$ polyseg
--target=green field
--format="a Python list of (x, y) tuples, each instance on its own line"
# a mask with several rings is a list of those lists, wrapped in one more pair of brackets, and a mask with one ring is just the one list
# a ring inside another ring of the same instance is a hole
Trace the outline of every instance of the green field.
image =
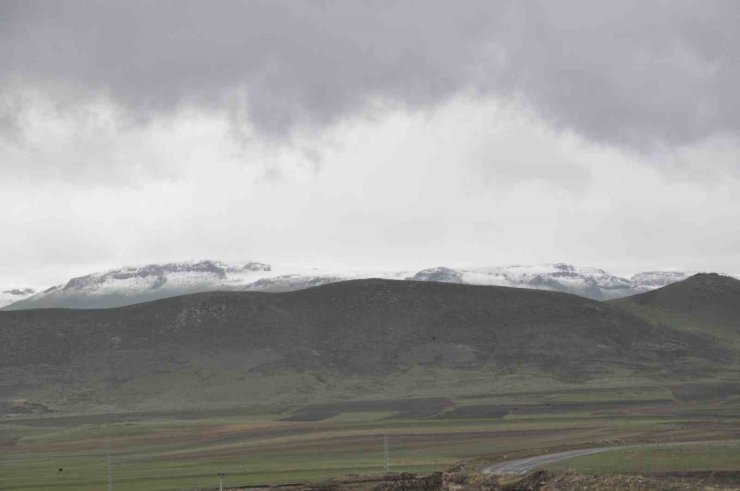
[(740, 471), (740, 440), (729, 439), (723, 441), (715, 442), (699, 443), (688, 445), (681, 444), (650, 448), (640, 448), (617, 450), (571, 459), (549, 466), (551, 470), (560, 471), (571, 469), (581, 473), (590, 474), (658, 473), (686, 472), (697, 471)]
[[(554, 388), (537, 387), (518, 392), (502, 388), (491, 393), (411, 401), (374, 401), (174, 412), (80, 416), (20, 416), (0, 418), (0, 489), (46, 490), (50, 489), (99, 490), (107, 483), (107, 447), (109, 451), (115, 490), (160, 490), (193, 489), (217, 485), (216, 473), (225, 472), (227, 484), (281, 483), (383, 472), (383, 435), (388, 435), (391, 471), (427, 471), (446, 469), (461, 462), (474, 471), (486, 462), (570, 448), (638, 442), (740, 439), (740, 404), (733, 386), (706, 383), (673, 386), (645, 385), (606, 387)], [(728, 448), (720, 445), (700, 459), (688, 452), (711, 447), (677, 448), (663, 455), (659, 449), (649, 450), (656, 456), (647, 459), (639, 451), (597, 455), (563, 463), (565, 467), (579, 465), (602, 472), (630, 470), (654, 461), (656, 470), (667, 468), (659, 462), (693, 462), (699, 466), (724, 469), (740, 449), (734, 441)], [(715, 386), (712, 397), (699, 401), (686, 396), (701, 388), (705, 392)], [(611, 464), (599, 469), (599, 462)]]
[[(734, 469), (740, 432), (740, 344), (735, 321), (740, 282), (706, 274), (646, 296), (603, 304), (550, 292), (375, 280), (351, 282), (277, 296), (216, 293), (182, 297), (128, 308), (99, 311), (35, 311), (5, 314), (0, 384), (0, 490), (99, 490), (106, 486), (109, 464), (116, 490), (185, 490), (216, 486), (216, 473), (225, 472), (227, 485), (277, 484), (384, 472), (384, 438), (388, 437), (391, 471), (427, 472), (455, 467), (472, 472), (501, 461), (580, 448), (663, 442), (729, 442), (706, 447), (644, 448), (594, 455), (558, 465), (602, 473)], [(66, 336), (58, 337), (60, 321)]]

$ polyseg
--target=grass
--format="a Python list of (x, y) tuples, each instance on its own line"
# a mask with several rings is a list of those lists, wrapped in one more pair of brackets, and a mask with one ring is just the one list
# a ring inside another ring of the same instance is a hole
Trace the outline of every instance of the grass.
[[(116, 491), (148, 489), (154, 491), (193, 489), (216, 485), (216, 472), (226, 472), (228, 484), (280, 483), (383, 472), (383, 435), (389, 435), (391, 467), (394, 471), (430, 472), (482, 457), (492, 460), (606, 443), (668, 440), (670, 433), (678, 441), (740, 437), (740, 402), (730, 397), (717, 401), (673, 403), (665, 386), (630, 386), (560, 389), (527, 387), (518, 393), (508, 388), (481, 396), (454, 398), (454, 407), (477, 404), (555, 404), (551, 413), (511, 415), (494, 418), (476, 417), (467, 419), (405, 418), (387, 407), (345, 411), (321, 421), (281, 421), (296, 409), (242, 409), (176, 413), (114, 415), (109, 417), (17, 417), (0, 419), (0, 490), (98, 490), (104, 487), (107, 472), (106, 445), (109, 440)], [(599, 405), (595, 410), (559, 410), (556, 404), (590, 403), (614, 401), (614, 407)], [(620, 406), (618, 401), (655, 400), (659, 395), (671, 402), (661, 407)], [(626, 452), (612, 468), (630, 469), (630, 461), (644, 462), (643, 456)], [(693, 460), (719, 468), (725, 464), (719, 451), (708, 460)], [(605, 453), (591, 458), (609, 461)]]
[(740, 338), (735, 326), (725, 324), (721, 322), (710, 322), (699, 317), (677, 312), (652, 305), (641, 305), (627, 299), (611, 301), (616, 306), (634, 314), (643, 319), (654, 324), (667, 326), (690, 333), (708, 334), (719, 338), (727, 347), (731, 347), (736, 354), (740, 349)]
[[(491, 403), (515, 403), (574, 400), (645, 399), (670, 398), (670, 391), (648, 378), (636, 378), (632, 372), (615, 370), (587, 380), (566, 380), (538, 370), (518, 370), (512, 373), (493, 366), (464, 370), (441, 366), (417, 366), (388, 375), (348, 375), (331, 372), (303, 372), (274, 370), (267, 373), (201, 368), (196, 377), (192, 371), (186, 370), (139, 376), (117, 383), (110, 383), (105, 371), (88, 375), (92, 379), (74, 384), (52, 384), (29, 377), (29, 384), (41, 387), (21, 394), (17, 398), (39, 403), (64, 412), (148, 412), (171, 413), (187, 408), (213, 409), (218, 408), (255, 407), (258, 403), (268, 410), (283, 411), (296, 406), (335, 400), (449, 397), (472, 404), (480, 404), (474, 400), (488, 398)], [(649, 397), (644, 391), (653, 391)]]
[(594, 474), (661, 473), (700, 471), (740, 471), (740, 440), (728, 440), (718, 442), (660, 447), (617, 450), (571, 459), (549, 466), (550, 469), (560, 471), (568, 469), (573, 469), (581, 473)]
[(48, 428), (46, 433), (34, 435), (11, 452), (3, 452), (1, 459), (0, 489), (18, 489), (22, 484), (32, 489), (72, 488), (77, 489), (99, 489), (105, 474), (105, 440), (110, 434), (116, 489), (189, 489), (212, 484), (215, 472), (226, 472), (233, 481), (244, 483), (278, 482), (322, 478), (353, 473), (376, 473), (382, 470), (382, 440), (386, 431), (390, 436), (393, 464), (405, 470), (425, 471), (449, 466), (467, 450), (485, 451), (485, 440), (479, 432), (487, 425), (421, 425), (397, 423), (391, 426), (379, 424), (376, 415), (364, 420), (356, 412), (349, 422), (330, 421), (319, 424), (283, 423), (270, 428), (269, 424), (241, 425), (238, 420), (226, 421), (199, 420), (176, 424), (159, 424), (146, 421), (132, 425), (90, 426), (68, 431), (64, 429)]

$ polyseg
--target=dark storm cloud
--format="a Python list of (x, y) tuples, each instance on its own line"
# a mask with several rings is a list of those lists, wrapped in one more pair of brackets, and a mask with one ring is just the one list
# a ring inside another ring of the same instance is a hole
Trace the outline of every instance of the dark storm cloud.
[(740, 99), (736, 89), (740, 80), (740, 2), (632, 1), (607, 2), (585, 0), (576, 2), (544, 2), (514, 11), (509, 29), (501, 41), (507, 56), (506, 68), (494, 82), (524, 96), (553, 119), (597, 140), (646, 146), (659, 142), (669, 144), (689, 143), (714, 134), (740, 135)]
[[(733, 1), (684, 2), (680, 1), (453, 2), (431, 1), (372, 2), (224, 1), (99, 2), (6, 0), (0, 4), (0, 80), (4, 85), (1, 108), (13, 108), (14, 89), (33, 86), (71, 101), (102, 95), (112, 98), (137, 118), (170, 112), (184, 104), (243, 113), (264, 133), (280, 136), (299, 126), (321, 127), (363, 110), (376, 100), (413, 108), (431, 107), (462, 91), (523, 99), (549, 120), (600, 142), (641, 148), (689, 143), (717, 134), (740, 136), (740, 22), (740, 3)], [(13, 127), (12, 114), (4, 110), (4, 127)]]

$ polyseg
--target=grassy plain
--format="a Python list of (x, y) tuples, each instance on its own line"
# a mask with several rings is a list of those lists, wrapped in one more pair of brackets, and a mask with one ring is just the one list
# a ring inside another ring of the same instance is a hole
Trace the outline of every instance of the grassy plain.
[(671, 473), (701, 471), (740, 471), (740, 440), (729, 439), (722, 441), (685, 445), (681, 444), (656, 447), (616, 450), (572, 459), (548, 466), (548, 468), (557, 471), (572, 469), (578, 472), (588, 474), (663, 473)]
[[(0, 490), (98, 490), (104, 487), (107, 474), (107, 449), (109, 445), (115, 490), (182, 490), (215, 486), (217, 472), (226, 472), (228, 484), (282, 483), (363, 474), (377, 474), (383, 472), (383, 437), (388, 434), (391, 470), (425, 472), (445, 469), (462, 462), (473, 468), (492, 461), (576, 447), (641, 442), (697, 440), (732, 440), (740, 438), (740, 402), (733, 387), (715, 383), (716, 390), (699, 401), (685, 395), (714, 386), (709, 382), (691, 385), (625, 384), (615, 387), (548, 388), (543, 386), (517, 391), (504, 388), (484, 394), (459, 394), (448, 400), (440, 398), (331, 403), (283, 406), (100, 415), (17, 416), (0, 418)], [(733, 442), (727, 447), (720, 445), (700, 459), (683, 448), (668, 457), (655, 448), (654, 459), (635, 452), (595, 455), (562, 465), (624, 472), (647, 461), (656, 463), (655, 469), (669, 469), (660, 462), (694, 462), (708, 468), (727, 468), (727, 462), (740, 455), (740, 444)], [(599, 469), (599, 462), (613, 464)]]

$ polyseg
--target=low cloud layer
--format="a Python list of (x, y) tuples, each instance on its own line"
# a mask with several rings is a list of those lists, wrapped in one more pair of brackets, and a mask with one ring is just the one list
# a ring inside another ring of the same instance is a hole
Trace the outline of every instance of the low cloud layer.
[(740, 86), (740, 4), (733, 1), (653, 1), (593, 2), (588, 0), (515, 2), (343, 1), (329, 2), (253, 1), (202, 2), (198, 1), (79, 1), (51, 2), (20, 0), (3, 2), (0, 8), (0, 56), (5, 129), (13, 127), (13, 113), (23, 110), (11, 102), (17, 90), (31, 86), (56, 95), (59, 104), (77, 104), (80, 99), (106, 97), (127, 110), (132, 120), (144, 120), (185, 104), (232, 111), (237, 119), (245, 118), (264, 135), (285, 136), (298, 126), (322, 127), (385, 103), (418, 109), (436, 105), (463, 91), (520, 98), (549, 120), (598, 141), (640, 149), (689, 144), (714, 135), (740, 136), (740, 109), (735, 87)]
[(44, 286), (107, 267), (198, 258), (247, 259), (325, 266), (410, 268), (563, 261), (605, 267), (619, 273), (660, 268), (738, 272), (740, 167), (740, 4), (733, 1), (460, 1), (156, 1), (6, 1), (0, 2), (0, 209), (3, 223), (0, 245), (0, 286)]
[[(438, 265), (469, 266), (562, 261), (603, 267), (619, 273), (665, 268), (736, 272), (740, 247), (739, 203), (735, 198), (740, 188), (738, 177), (695, 183), (688, 179), (666, 179), (660, 169), (628, 154), (564, 134), (528, 113), (507, 104), (466, 98), (453, 100), (432, 113), (414, 114), (399, 111), (377, 120), (356, 119), (333, 130), (330, 140), (339, 143), (328, 148), (318, 173), (297, 146), (277, 151), (271, 145), (252, 144), (240, 149), (235, 141), (223, 138), (221, 119), (201, 117), (196, 128), (186, 121), (155, 131), (137, 146), (123, 145), (132, 161), (147, 161), (167, 148), (166, 155), (179, 166), (179, 179), (142, 179), (134, 185), (114, 187), (68, 182), (32, 182), (0, 183), (0, 208), (3, 218), (3, 239), (0, 243), (2, 284), (45, 287), (74, 276), (121, 265), (193, 259), (255, 260), (308, 267), (336, 266), (351, 269), (413, 269)], [(244, 166), (245, 161), (270, 161), (270, 166)]]

